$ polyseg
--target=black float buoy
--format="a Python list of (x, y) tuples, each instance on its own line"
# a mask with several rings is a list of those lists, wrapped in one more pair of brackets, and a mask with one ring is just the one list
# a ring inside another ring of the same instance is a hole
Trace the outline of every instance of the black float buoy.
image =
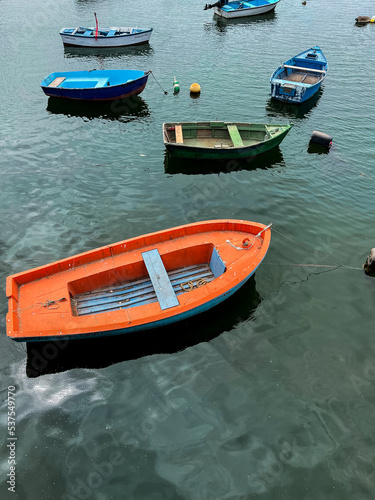
[(375, 277), (375, 248), (372, 248), (368, 257), (363, 267), (366, 274), (370, 276)]
[(329, 148), (332, 144), (333, 137), (328, 134), (314, 130), (311, 136), (310, 140), (310, 144), (316, 144)]

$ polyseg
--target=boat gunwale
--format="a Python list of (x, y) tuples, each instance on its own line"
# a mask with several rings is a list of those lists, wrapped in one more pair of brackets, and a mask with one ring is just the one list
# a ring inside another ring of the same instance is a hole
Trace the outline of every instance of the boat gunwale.
[[(223, 224), (241, 225), (250, 227), (253, 226), (261, 230), (267, 226), (261, 223), (239, 219), (214, 219), (212, 220), (206, 220), (182, 225), (132, 237), (121, 241), (106, 245), (48, 263), (47, 264), (13, 274), (8, 276), (6, 280), (7, 284), (23, 276), (33, 273), (37, 273), (42, 270), (46, 270), (61, 264), (66, 264), (78, 258), (94, 257), (98, 256), (100, 252), (105, 253), (109, 252), (109, 254), (92, 260), (85, 260), (85, 262), (78, 265), (86, 265), (105, 258), (114, 256), (119, 254), (111, 252), (111, 250), (119, 250), (126, 247), (131, 242), (140, 242), (139, 246), (128, 249), (125, 251), (141, 250), (164, 242), (169, 240), (182, 239), (188, 235), (222, 231), (234, 231), (234, 229), (204, 229), (209, 226), (219, 226)], [(166, 236), (188, 229), (201, 227), (203, 230), (187, 234), (181, 234), (172, 238)], [(164, 235), (167, 237), (163, 240), (158, 240), (158, 237)], [(155, 241), (144, 243), (147, 239), (155, 239)], [(270, 232), (266, 231), (264, 234), (270, 236)], [(69, 271), (68, 267), (61, 271)], [(250, 234), (256, 234), (246, 231)], [(44, 278), (49, 275), (43, 275)], [(21, 285), (27, 283), (18, 283)]]
[[(233, 8), (232, 6), (231, 10), (223, 9), (222, 7), (218, 7), (218, 9), (230, 14), (239, 11), (245, 11), (249, 10), (252, 11), (266, 7), (273, 7), (273, 8), (281, 1), (279, 0), (267, 0), (264, 4), (260, 5), (256, 5), (247, 7), (243, 7), (239, 8), (240, 7)], [(244, 0), (243, 2), (235, 0), (233, 0), (224, 5), (223, 7), (228, 6), (232, 3), (237, 3), (240, 5), (244, 3), (248, 4), (252, 4), (251, 0)]]

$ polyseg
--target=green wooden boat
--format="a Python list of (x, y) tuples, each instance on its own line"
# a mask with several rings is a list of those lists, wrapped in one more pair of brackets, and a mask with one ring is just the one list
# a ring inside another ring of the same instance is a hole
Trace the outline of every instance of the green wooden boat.
[(163, 132), (164, 144), (171, 155), (175, 157), (201, 159), (227, 160), (250, 157), (264, 153), (279, 145), (293, 125), (239, 123), (215, 121), (211, 122), (191, 122), (163, 123)]

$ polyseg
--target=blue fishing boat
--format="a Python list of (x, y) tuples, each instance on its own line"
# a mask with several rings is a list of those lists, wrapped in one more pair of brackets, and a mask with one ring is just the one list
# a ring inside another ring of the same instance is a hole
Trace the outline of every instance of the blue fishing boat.
[(219, 0), (213, 4), (206, 4), (203, 10), (214, 8), (214, 14), (227, 19), (254, 16), (267, 13), (273, 11), (280, 0), (257, 0), (237, 1)]
[(275, 70), (271, 77), (271, 97), (283, 101), (291, 103), (301, 103), (312, 97), (319, 89), (328, 71), (328, 63), (321, 49), (317, 45), (293, 57), (284, 63)]
[(87, 71), (59, 72), (52, 73), (43, 79), (40, 85), (47, 96), (79, 100), (94, 101), (108, 101), (126, 98), (135, 95), (139, 94), (144, 90), (150, 73), (149, 71), (129, 70), (91, 70)]

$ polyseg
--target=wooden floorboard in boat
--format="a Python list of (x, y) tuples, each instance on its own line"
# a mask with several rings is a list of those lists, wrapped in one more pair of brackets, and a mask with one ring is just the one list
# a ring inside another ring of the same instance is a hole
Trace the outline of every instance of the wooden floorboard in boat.
[(304, 80), (303, 83), (310, 84), (314, 84), (318, 82), (320, 78), (319, 76), (308, 75)]
[(310, 75), (306, 73), (293, 73), (284, 78), (285, 81), (289, 81), (299, 83), (313, 84), (318, 82), (320, 77), (318, 76)]
[(306, 75), (306, 73), (292, 73), (285, 77), (284, 80), (288, 81), (297, 82), (301, 82), (302, 80)]

